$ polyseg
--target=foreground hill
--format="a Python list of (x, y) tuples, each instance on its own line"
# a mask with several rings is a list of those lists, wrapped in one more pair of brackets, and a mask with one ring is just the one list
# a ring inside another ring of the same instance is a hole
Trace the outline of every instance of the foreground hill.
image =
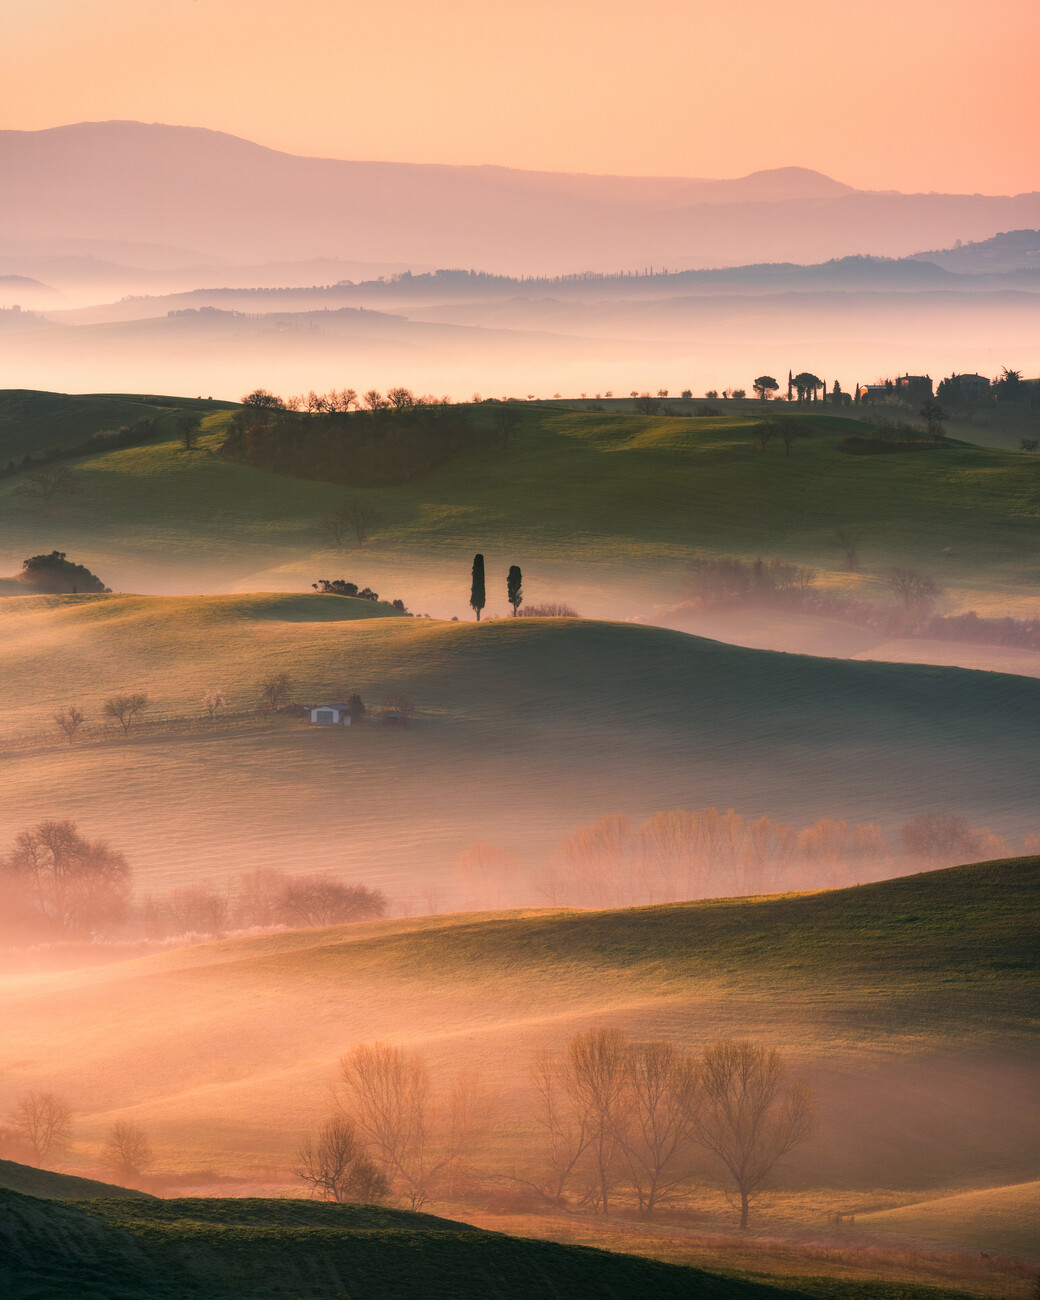
[(437, 917), (227, 939), (91, 970), (0, 981), (0, 1010), (10, 1062), (0, 1088), (0, 1109), (30, 1086), (47, 1086), (75, 1100), (80, 1151), (91, 1151), (117, 1119), (131, 1119), (152, 1134), (162, 1167), (234, 1171), (289, 1165), (300, 1138), (325, 1115), (339, 1056), (360, 1042), (384, 1040), (425, 1051), (438, 1088), (454, 1069), (477, 1071), (497, 1097), (495, 1121), (475, 1163), (482, 1177), (516, 1168), (536, 1146), (527, 1069), (538, 1048), (559, 1049), (576, 1030), (607, 1023), (637, 1038), (667, 1037), (690, 1049), (724, 1036), (746, 1036), (778, 1046), (819, 1093), (820, 1136), (783, 1170), (784, 1186), (861, 1189), (924, 1189), (1035, 1179), (1037, 1053), (1035, 1026), (1040, 860), (1029, 858), (933, 872), (846, 890), (772, 898), (724, 900), (606, 912), (539, 912)]
[(0, 1289), (13, 1300), (74, 1295), (89, 1300), (229, 1300), (232, 1296), (260, 1300), (305, 1295), (319, 1299), (348, 1295), (354, 1300), (547, 1300), (565, 1295), (570, 1300), (668, 1300), (695, 1295), (712, 1299), (763, 1300), (775, 1294), (770, 1288), (658, 1262), (583, 1248), (513, 1238), (426, 1215), (371, 1207), (254, 1200), (97, 1201), (67, 1206), (0, 1191)]
[[(747, 650), (657, 628), (569, 619), (512, 619), (481, 623), (444, 623), (398, 616), (372, 602), (312, 594), (217, 597), (59, 596), (0, 600), (0, 762), (6, 795), (0, 814), (0, 844), (41, 817), (70, 816), (130, 854), (142, 888), (228, 878), (237, 870), (264, 865), (361, 877), (417, 900), (452, 897), (455, 858), (476, 839), (495, 843), (520, 857), (514, 900), (536, 902), (534, 878), (561, 836), (581, 822), (620, 811), (640, 820), (661, 809), (715, 805), (805, 825), (824, 815), (881, 823), (892, 837), (903, 819), (945, 808), (1016, 837), (1034, 831), (1040, 683), (1032, 679), (916, 666), (828, 660)], [(260, 680), (282, 670), (291, 676), (295, 699), (314, 704), (357, 690), (372, 710), (393, 692), (406, 694), (418, 708), (415, 727), (315, 728), (295, 719), (256, 720)], [(155, 722), (169, 715), (195, 721), (175, 729), (102, 730), (105, 698), (125, 692), (148, 692)], [(86, 714), (86, 729), (71, 747), (59, 736), (51, 715), (72, 703)], [(203, 695), (212, 688), (223, 691), (235, 725), (204, 720)]]
[(146, 1193), (99, 1181), (63, 1174), (7, 1160), (0, 1160), (0, 1188), (26, 1196), (51, 1200), (75, 1201), (93, 1199), (101, 1197), (146, 1198)]

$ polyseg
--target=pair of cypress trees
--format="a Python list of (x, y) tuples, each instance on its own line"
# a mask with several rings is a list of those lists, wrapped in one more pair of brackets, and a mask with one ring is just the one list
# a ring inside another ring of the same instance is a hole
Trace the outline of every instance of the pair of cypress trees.
[[(477, 553), (474, 558), (472, 573), (472, 579), (470, 603), (475, 612), (477, 621), (480, 621), (481, 613), (486, 604), (485, 567), (483, 554)], [(515, 617), (523, 599), (522, 590), (522, 574), (519, 566), (513, 564), (509, 569), (507, 579), (507, 597)]]

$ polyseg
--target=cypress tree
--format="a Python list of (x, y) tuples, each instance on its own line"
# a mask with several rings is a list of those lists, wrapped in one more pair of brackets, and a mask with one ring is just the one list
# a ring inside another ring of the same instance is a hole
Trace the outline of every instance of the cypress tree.
[(470, 603), (476, 614), (476, 620), (480, 621), (481, 612), (486, 603), (484, 559), (483, 555), (479, 553), (474, 556), (472, 575), (472, 579)]
[(522, 583), (522, 573), (520, 567), (516, 565), (512, 565), (509, 570), (507, 580), (507, 594), (508, 600), (513, 609), (513, 617), (517, 616), (518, 607), (523, 602)]

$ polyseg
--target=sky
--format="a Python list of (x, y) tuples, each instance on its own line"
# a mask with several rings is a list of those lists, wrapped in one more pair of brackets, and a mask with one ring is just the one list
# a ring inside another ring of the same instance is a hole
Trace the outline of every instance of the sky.
[(32, 130), (84, 120), (131, 119), (216, 128), (289, 152), (339, 158), (474, 164), (621, 174), (729, 177), (775, 166), (806, 165), (860, 188), (1010, 194), (1040, 189), (1040, 80), (1034, 70), (1040, 35), (1040, 3), (1028, 0), (664, 0), (173, 0), (0, 0), (0, 128)]

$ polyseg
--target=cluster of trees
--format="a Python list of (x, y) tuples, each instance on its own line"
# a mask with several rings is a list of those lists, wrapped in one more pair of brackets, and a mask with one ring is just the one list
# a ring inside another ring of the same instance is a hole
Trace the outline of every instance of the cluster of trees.
[(665, 1040), (633, 1041), (617, 1028), (599, 1027), (575, 1035), (561, 1052), (541, 1051), (532, 1063), (531, 1080), (539, 1150), (523, 1167), (508, 1174), (475, 1166), (494, 1116), (491, 1094), (478, 1076), (457, 1072), (437, 1087), (423, 1054), (385, 1043), (362, 1044), (342, 1058), (333, 1094), (336, 1112), (299, 1150), (295, 1173), (325, 1199), (381, 1201), (395, 1196), (418, 1208), (434, 1195), (451, 1194), (482, 1177), (528, 1190), (544, 1205), (575, 1206), (607, 1215), (622, 1202), (633, 1203), (646, 1218), (706, 1176), (716, 1176), (734, 1194), (742, 1229), (747, 1227), (750, 1208), (783, 1157), (811, 1137), (815, 1124), (813, 1096), (805, 1085), (792, 1080), (778, 1051), (746, 1041), (718, 1041), (694, 1055)]
[(388, 897), (380, 890), (357, 883), (342, 882), (326, 873), (292, 874), (272, 868), (259, 868), (238, 874), (234, 881), (222, 886), (200, 883), (178, 887), (163, 894), (148, 894), (139, 905), (139, 922), (144, 936), (152, 941), (193, 934), (219, 936), (233, 929), (308, 928), (379, 918), (387, 915)]
[[(545, 904), (591, 907), (621, 907), (711, 897), (765, 893), (838, 886), (869, 879), (885, 878), (909, 866), (920, 868), (1013, 856), (1013, 845), (986, 827), (973, 827), (957, 814), (932, 812), (905, 821), (894, 844), (878, 825), (825, 817), (799, 829), (763, 815), (756, 818), (711, 807), (660, 811), (637, 826), (624, 814), (609, 815), (569, 832), (536, 876), (535, 887)], [(526, 900), (516, 878), (514, 859), (496, 846), (477, 843), (460, 855), (456, 870), (456, 890), (464, 906), (481, 909)], [(1028, 837), (1025, 852), (1036, 852), (1040, 836)]]
[(164, 894), (150, 894), (134, 905), (132, 870), (124, 855), (103, 840), (89, 840), (71, 820), (47, 819), (17, 834), (8, 852), (0, 854), (0, 940), (32, 943), (68, 939), (108, 940), (136, 935), (155, 940), (190, 934), (218, 935), (232, 928), (313, 927), (386, 916), (389, 902), (382, 891), (357, 883), (342, 882), (325, 873), (292, 874), (266, 867), (242, 873), (227, 886), (199, 883), (178, 887)]
[(34, 591), (43, 594), (102, 594), (110, 591), (97, 576), (84, 566), (67, 559), (66, 553), (55, 550), (26, 558), (17, 580)]
[[(752, 602), (781, 603), (812, 613), (830, 613), (835, 616), (896, 630), (873, 603), (817, 589), (815, 569), (775, 559), (747, 561), (739, 557), (715, 556), (696, 556), (688, 562), (683, 588), (687, 598), (705, 606)], [(933, 577), (910, 567), (897, 565), (889, 567), (882, 576), (883, 585), (900, 602), (899, 630), (906, 631), (929, 614), (943, 595), (943, 589)], [(854, 529), (838, 527), (830, 544), (842, 552), (846, 569), (853, 572), (860, 567), (860, 536)]]
[[(428, 472), (461, 451), (476, 446), (483, 434), (467, 407), (451, 405), (439, 399), (418, 397), (405, 388), (392, 388), (385, 396), (374, 389), (360, 397), (351, 389), (330, 395), (286, 402), (261, 389), (245, 396), (243, 408), (235, 413), (221, 453), (228, 458), (280, 472), (365, 487), (404, 483)], [(374, 521), (358, 523), (353, 513), (342, 521), (343, 533), (361, 527), (363, 541)], [(339, 528), (334, 517), (328, 527)]]
[(109, 938), (121, 931), (129, 920), (132, 885), (131, 869), (125, 857), (103, 840), (88, 840), (69, 819), (47, 819), (17, 834), (11, 848), (0, 857), (0, 933), (22, 936), (25, 940), (74, 937)]
[[(322, 594), (331, 594), (368, 600), (378, 603), (380, 599), (379, 595), (367, 586), (362, 588), (350, 581), (342, 579), (331, 580), (325, 579), (320, 579), (311, 585), (314, 590)], [(395, 599), (388, 603), (395, 609), (403, 613), (408, 613), (402, 599)]]

